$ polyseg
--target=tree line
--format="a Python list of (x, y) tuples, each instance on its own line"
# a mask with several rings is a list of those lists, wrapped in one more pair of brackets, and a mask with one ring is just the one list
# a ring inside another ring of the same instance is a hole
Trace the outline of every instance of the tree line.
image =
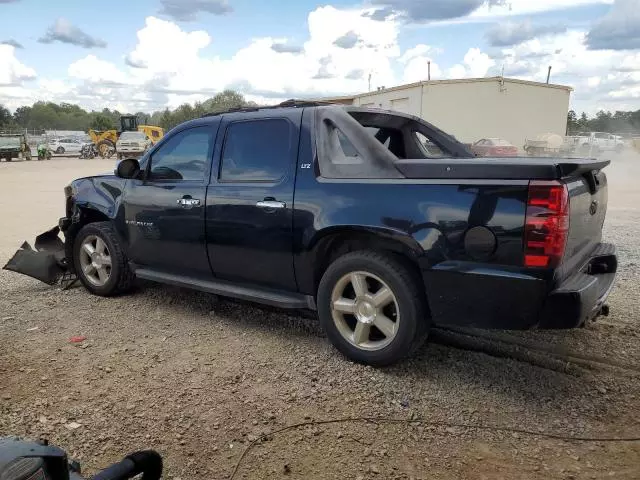
[[(123, 113), (105, 108), (101, 111), (87, 111), (77, 105), (66, 103), (43, 102), (39, 101), (30, 106), (21, 106), (12, 114), (7, 108), (0, 104), (0, 130), (22, 130), (27, 129), (31, 131), (60, 130), (89, 131), (88, 129), (102, 130), (117, 129), (120, 124), (120, 117)], [(197, 102), (192, 105), (186, 103), (173, 110), (167, 109), (150, 113), (142, 112), (134, 113), (138, 118), (139, 124), (158, 126), (168, 130), (185, 121), (203, 116), (207, 113), (216, 113), (230, 109), (256, 105), (255, 103), (246, 101), (243, 95), (232, 90), (226, 90), (203, 102)]]
[[(45, 130), (69, 130), (86, 131), (90, 129), (100, 130), (117, 129), (120, 124), (121, 112), (105, 108), (101, 111), (87, 111), (76, 105), (67, 103), (37, 102), (30, 106), (18, 107), (13, 114), (6, 108), (0, 104), (0, 130), (11, 130), (24, 129), (40, 131)], [(173, 110), (167, 109), (150, 113), (140, 112), (135, 113), (140, 124), (159, 126), (168, 130), (185, 121), (202, 116), (207, 113), (216, 113), (230, 109), (257, 105), (246, 100), (243, 95), (233, 90), (226, 90), (207, 100), (193, 104), (186, 103)], [(579, 117), (574, 110), (569, 110), (567, 120), (567, 134), (571, 135), (584, 131), (596, 131), (621, 134), (640, 134), (640, 111), (617, 111), (613, 113), (606, 111), (600, 111), (592, 118), (583, 112)]]
[(579, 118), (574, 110), (569, 110), (567, 120), (567, 135), (573, 135), (582, 132), (604, 132), (618, 134), (640, 134), (640, 110), (634, 111), (617, 111), (613, 114), (608, 111), (598, 111), (595, 116), (590, 118), (584, 111)]

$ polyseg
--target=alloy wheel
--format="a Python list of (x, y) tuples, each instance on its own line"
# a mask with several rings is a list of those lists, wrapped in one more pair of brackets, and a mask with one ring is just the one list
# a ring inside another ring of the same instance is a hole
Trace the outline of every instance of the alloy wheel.
[(112, 267), (112, 259), (108, 248), (105, 242), (99, 237), (95, 235), (90, 235), (85, 238), (81, 244), (79, 257), (80, 265), (84, 275), (89, 282), (95, 286), (100, 287), (104, 286), (110, 279)]
[(397, 299), (390, 287), (379, 277), (368, 272), (358, 271), (349, 273), (340, 278), (333, 289), (331, 299), (331, 311), (333, 320), (338, 330), (345, 340), (356, 347), (363, 350), (372, 351), (383, 349), (391, 343), (397, 334), (400, 320), (400, 312)]

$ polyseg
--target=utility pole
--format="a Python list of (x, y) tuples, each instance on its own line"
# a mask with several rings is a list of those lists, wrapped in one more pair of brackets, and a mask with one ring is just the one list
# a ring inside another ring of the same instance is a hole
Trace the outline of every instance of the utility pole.
[(368, 90), (370, 93), (371, 89), (371, 83), (372, 75), (373, 74), (369, 73), (368, 78)]

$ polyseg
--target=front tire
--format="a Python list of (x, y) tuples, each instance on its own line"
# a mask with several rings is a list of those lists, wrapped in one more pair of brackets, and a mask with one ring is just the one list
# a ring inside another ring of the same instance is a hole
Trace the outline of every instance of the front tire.
[(87, 290), (96, 295), (103, 296), (112, 296), (123, 293), (129, 290), (133, 284), (134, 276), (129, 267), (127, 258), (110, 222), (96, 222), (84, 226), (78, 233), (74, 241), (73, 258), (76, 274)]
[(109, 140), (102, 140), (97, 144), (97, 148), (99, 155), (103, 158), (110, 158), (116, 151), (116, 147), (114, 143)]
[(61, 146), (57, 148), (56, 151), (57, 154), (63, 154), (65, 153), (65, 149)]
[(426, 300), (421, 281), (418, 275), (396, 257), (371, 251), (360, 251), (347, 254), (334, 261), (325, 272), (318, 288), (317, 303), (320, 322), (332, 344), (343, 354), (353, 361), (374, 366), (383, 366), (395, 363), (414, 351), (424, 342), (429, 325)]

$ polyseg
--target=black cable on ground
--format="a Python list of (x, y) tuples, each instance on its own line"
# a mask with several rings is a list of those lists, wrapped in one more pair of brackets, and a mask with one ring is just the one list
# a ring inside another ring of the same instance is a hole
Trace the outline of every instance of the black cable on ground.
[(583, 442), (640, 442), (640, 437), (585, 437), (565, 435), (542, 432), (537, 432), (520, 428), (489, 425), (479, 425), (419, 419), (398, 419), (382, 417), (347, 417), (345, 418), (314, 421), (312, 420), (283, 427), (261, 435), (249, 444), (243, 452), (236, 465), (229, 479), (233, 480), (236, 476), (243, 461), (249, 452), (257, 443), (270, 436), (274, 435), (306, 426), (315, 425), (319, 425), (360, 422), (404, 424), (418, 423), (438, 427), (451, 427), (520, 434), (566, 441)]

